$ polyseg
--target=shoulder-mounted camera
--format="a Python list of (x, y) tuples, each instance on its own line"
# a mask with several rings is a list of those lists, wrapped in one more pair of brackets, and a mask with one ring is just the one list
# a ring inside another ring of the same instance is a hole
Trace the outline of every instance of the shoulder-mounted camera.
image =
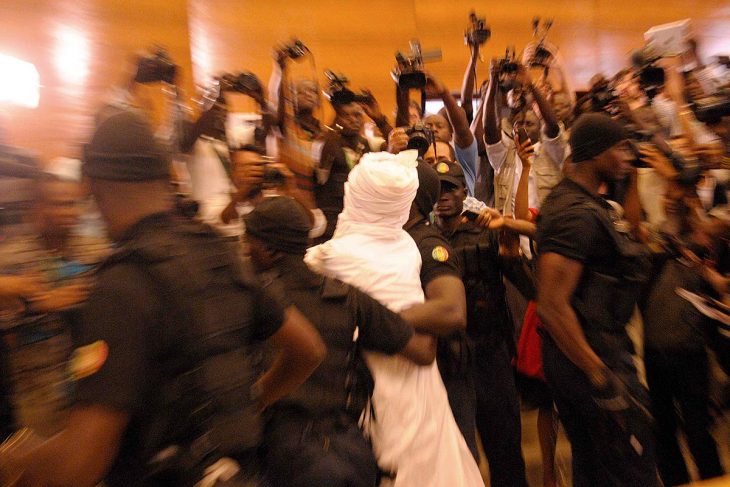
[(423, 90), (426, 85), (426, 76), (424, 70), (424, 63), (441, 60), (442, 54), (440, 49), (423, 52), (419, 41), (414, 39), (410, 43), (410, 52), (406, 53), (399, 51), (396, 54), (396, 68), (390, 74), (402, 90), (414, 89)]
[(263, 94), (263, 88), (259, 79), (254, 73), (247, 71), (235, 73), (226, 73), (220, 76), (220, 83), (221, 91), (228, 92), (235, 92), (254, 97)]
[(285, 45), (281, 50), (286, 53), (289, 58), (293, 60), (297, 60), (303, 57), (310, 52), (306, 45), (302, 41), (298, 39), (293, 39), (289, 44)]
[(487, 42), (491, 35), (491, 29), (486, 25), (484, 17), (478, 17), (473, 10), (469, 16), (469, 20), (470, 24), (465, 32), (465, 43), (468, 45), (475, 45), (480, 46)]
[(349, 79), (343, 75), (330, 70), (326, 70), (325, 75), (329, 82), (328, 87), (322, 92), (332, 104), (337, 106), (342, 105), (346, 105), (352, 103), (369, 103), (371, 100), (371, 96), (364, 93), (357, 94), (348, 88)]
[(519, 65), (516, 59), (515, 50), (513, 46), (511, 46), (506, 48), (504, 57), (498, 60), (499, 84), (500, 89), (505, 92), (511, 90), (515, 86), (514, 81), (514, 77), (518, 71)]
[(174, 82), (177, 70), (177, 66), (163, 47), (156, 47), (154, 51), (149, 55), (140, 58), (138, 62), (136, 75), (134, 81), (138, 83), (145, 83), (164, 82), (170, 84), (174, 84)]

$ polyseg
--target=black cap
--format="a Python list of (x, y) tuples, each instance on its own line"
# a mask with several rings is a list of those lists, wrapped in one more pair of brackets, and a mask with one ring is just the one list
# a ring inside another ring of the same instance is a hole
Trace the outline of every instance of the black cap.
[(97, 128), (90, 143), (84, 148), (84, 163), (82, 167), (83, 174), (93, 178), (122, 181), (143, 181), (170, 178), (170, 169), (167, 154), (157, 143), (149, 123), (141, 113), (134, 111), (121, 111), (110, 116), (101, 122)]
[(433, 211), (433, 208), (439, 198), (440, 192), (440, 179), (438, 173), (426, 162), (419, 158), (417, 169), (419, 182), (419, 186), (415, 197), (414, 202), (420, 214), (426, 217)]
[(603, 114), (595, 113), (588, 113), (580, 116), (575, 122), (571, 129), (571, 133), (569, 141), (572, 155), (572, 161), (575, 163), (591, 159), (607, 150), (618, 143), (628, 138), (628, 134), (620, 123)]
[(457, 187), (462, 188), (466, 187), (465, 177), (462, 169), (457, 163), (438, 162), (434, 167), (439, 176), (440, 181), (449, 183)]
[(309, 233), (311, 225), (306, 209), (294, 199), (285, 196), (265, 197), (251, 212), (244, 216), (245, 228), (246, 232), (265, 241), (266, 245), (273, 249), (292, 254), (304, 254), (309, 244)]

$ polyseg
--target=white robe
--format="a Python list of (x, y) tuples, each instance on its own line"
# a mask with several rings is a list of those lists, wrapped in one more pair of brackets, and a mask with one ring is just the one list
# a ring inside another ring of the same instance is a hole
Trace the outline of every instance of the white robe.
[[(345, 189), (345, 207), (332, 240), (309, 250), (305, 260), (314, 270), (356, 286), (396, 312), (422, 302), (424, 297), (420, 281), (420, 254), (413, 239), (402, 229), (417, 187), (417, 176), (414, 166), (408, 167), (405, 161), (396, 162), (388, 159), (393, 157), (377, 154), (363, 159), (352, 171)], [(399, 355), (393, 356), (370, 352), (365, 357), (375, 381), (373, 400), (375, 419), (367, 423), (366, 432), (370, 435), (378, 462), (382, 469), (398, 473), (394, 482), (382, 484), (400, 487), (471, 487), (484, 485), (477, 465), (454, 419), (436, 362), (428, 366), (419, 366)]]

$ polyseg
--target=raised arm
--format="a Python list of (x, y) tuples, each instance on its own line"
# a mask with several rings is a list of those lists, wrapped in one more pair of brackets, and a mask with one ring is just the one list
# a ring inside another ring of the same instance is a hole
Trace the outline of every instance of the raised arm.
[(476, 67), (479, 56), (479, 45), (475, 43), (470, 45), (470, 59), (465, 72), (461, 91), (461, 106), (465, 113), (468, 122), (471, 124), (474, 120), (474, 116), (472, 103), (474, 88), (476, 80)]
[(447, 86), (431, 74), (427, 74), (427, 92), (438, 96), (442, 99), (448, 118), (453, 130), (455, 145), (460, 148), (467, 148), (474, 142), (474, 137), (471, 131), (465, 112), (458, 104), (449, 91)]
[(499, 69), (497, 61), (493, 59), (490, 66), (490, 78), (486, 94), (484, 105), (485, 105), (483, 115), (484, 139), (486, 145), (490, 145), (495, 144), (501, 140), (501, 133), (496, 108), (496, 97), (498, 92), (499, 74)]

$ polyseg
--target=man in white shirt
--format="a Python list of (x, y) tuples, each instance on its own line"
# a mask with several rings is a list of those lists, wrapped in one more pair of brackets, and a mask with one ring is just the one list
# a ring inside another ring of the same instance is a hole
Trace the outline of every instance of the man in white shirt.
[(497, 63), (492, 63), (492, 73), (486, 99), (487, 104), (484, 112), (485, 144), (490, 163), (494, 169), (495, 207), (505, 214), (514, 214), (515, 206), (515, 196), (522, 169), (522, 162), (517, 154), (513, 135), (524, 129), (534, 146), (534, 158), (529, 179), (529, 207), (538, 209), (541, 202), (558, 182), (562, 179), (562, 168), (567, 152), (563, 130), (550, 103), (546, 100), (539, 88), (535, 87), (526, 69), (521, 66), (516, 81), (521, 82), (524, 90), (530, 92), (543, 118), (542, 130), (540, 127), (540, 120), (533, 110), (520, 111), (512, 116), (512, 134), (508, 134), (500, 129), (496, 111), (496, 93), (499, 88), (497, 80), (499, 75)]

